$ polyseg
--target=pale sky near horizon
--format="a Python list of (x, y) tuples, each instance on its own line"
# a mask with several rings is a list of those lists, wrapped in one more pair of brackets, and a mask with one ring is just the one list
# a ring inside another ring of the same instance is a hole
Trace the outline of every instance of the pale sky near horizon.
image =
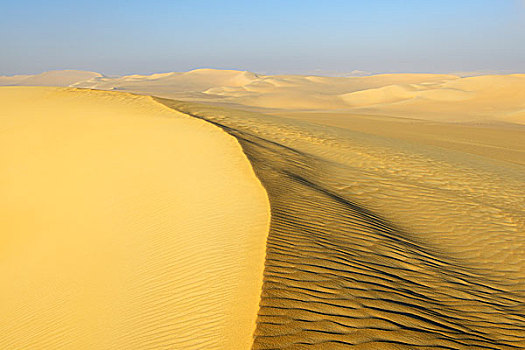
[(154, 0), (148, 1), (97, 0), (87, 1), (26, 0), (12, 1), (0, 0), (0, 75), (29, 74), (58, 69), (77, 69), (95, 71), (105, 74), (146, 74), (158, 72), (183, 71), (200, 68), (238, 69), (270, 74), (290, 73), (339, 75), (358, 70), (377, 73), (386, 72), (456, 72), (475, 71), (508, 73), (525, 71), (525, 0), (426, 0), (311, 1), (305, 0), (227, 1)]

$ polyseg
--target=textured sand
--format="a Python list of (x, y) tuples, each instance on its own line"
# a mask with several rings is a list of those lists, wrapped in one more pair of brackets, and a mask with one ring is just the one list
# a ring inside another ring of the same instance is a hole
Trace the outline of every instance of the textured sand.
[(525, 347), (525, 174), (523, 166), (412, 141), (407, 141), (265, 115), (165, 100), (160, 100), (168, 106), (219, 125), (239, 140), (269, 194), (272, 212), (262, 297), (254, 348), (261, 349), (520, 349)]
[(167, 108), (148, 97), (120, 93), (71, 89), (0, 87), (0, 349), (248, 349), (251, 345), (260, 296), (269, 216), (268, 197), (236, 140), (212, 125)]
[[(203, 69), (189, 72), (111, 78), (98, 76), (72, 85), (107, 90), (121, 90), (185, 100), (153, 99), (171, 109), (180, 119), (215, 125), (236, 139), (265, 189), (271, 210), (270, 230), (259, 229), (257, 236), (268, 240), (258, 242), (258, 262), (265, 261), (264, 274), (254, 274), (250, 296), (261, 295), (259, 308), (249, 309), (242, 304), (226, 323), (240, 316), (253, 317), (258, 310), (254, 340), (249, 322), (234, 324), (243, 330), (245, 348), (271, 349), (525, 349), (525, 131), (525, 75), (462, 77), (453, 75), (399, 74), (344, 78), (304, 76), (264, 76), (246, 72)], [(230, 200), (230, 193), (220, 192), (209, 205), (223, 201), (240, 217), (227, 221), (227, 225), (241, 222), (255, 230), (264, 227), (265, 211), (245, 212), (251, 207)], [(180, 343), (161, 343), (181, 350), (202, 340), (201, 334), (218, 334), (220, 327), (211, 326), (206, 333), (193, 327), (201, 318), (185, 327), (178, 323)], [(148, 97), (85, 91), (86, 95), (103, 94), (107, 108), (116, 105), (115, 96), (152, 103)], [(153, 349), (175, 329), (167, 327), (146, 334)], [(231, 184), (227, 191), (238, 189), (248, 200), (255, 192), (243, 191), (232, 176), (239, 170), (231, 168), (230, 180), (221, 180), (215, 187)], [(227, 266), (227, 274), (249, 263), (228, 256), (212, 266)], [(184, 305), (193, 306), (195, 286), (190, 284), (179, 295), (188, 295)], [(166, 129), (166, 134), (196, 136), (177, 127)], [(173, 256), (166, 254), (156, 267), (173, 266)], [(230, 294), (215, 293), (221, 304), (232, 300)], [(127, 102), (126, 120), (138, 106)], [(214, 159), (222, 160), (226, 153), (217, 147)], [(259, 225), (242, 220), (263, 216)], [(225, 225), (224, 216), (217, 215), (215, 223)], [(252, 186), (257, 183), (245, 162)], [(93, 119), (92, 128), (107, 119)], [(230, 349), (230, 345), (215, 343), (219, 348)], [(265, 192), (256, 192), (263, 204)], [(21, 331), (9, 339), (24, 338)], [(139, 197), (132, 203), (143, 203), (145, 197)], [(140, 153), (143, 142), (132, 149)], [(231, 283), (225, 280), (215, 291)], [(153, 314), (147, 320), (157, 320), (159, 314)], [(35, 139), (34, 134), (17, 140)], [(164, 286), (164, 294), (175, 286)], [(44, 128), (35, 124), (34, 133)], [(110, 337), (127, 328), (118, 328)], [(34, 185), (39, 192), (46, 186)], [(92, 138), (84, 144), (96, 144)], [(196, 267), (188, 265), (188, 274)], [(200, 144), (209, 136), (198, 138)], [(154, 281), (164, 281), (164, 274)], [(4, 130), (14, 129), (7, 123)], [(116, 118), (115, 125), (124, 123)]]
[(326, 125), (371, 135), (411, 142), (417, 145), (430, 145), (449, 150), (467, 153), (487, 158), (525, 165), (525, 126), (508, 123), (454, 123), (390, 117), (357, 114), (337, 111), (311, 111), (307, 112), (301, 111), (278, 111), (270, 114), (308, 122), (319, 125)]

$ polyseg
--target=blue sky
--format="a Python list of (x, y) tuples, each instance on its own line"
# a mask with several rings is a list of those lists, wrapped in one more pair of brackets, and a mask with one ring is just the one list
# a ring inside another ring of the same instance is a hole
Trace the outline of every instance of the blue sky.
[(311, 1), (307, 0), (197, 1), (176, 0), (126, 1), (96, 0), (86, 1), (0, 0), (0, 74), (36, 73), (54, 69), (83, 69), (109, 74), (124, 74), (181, 71), (204, 67), (247, 70), (263, 73), (343, 74), (355, 70), (375, 72), (447, 72), (472, 71), (525, 72), (525, 0), (425, 0)]

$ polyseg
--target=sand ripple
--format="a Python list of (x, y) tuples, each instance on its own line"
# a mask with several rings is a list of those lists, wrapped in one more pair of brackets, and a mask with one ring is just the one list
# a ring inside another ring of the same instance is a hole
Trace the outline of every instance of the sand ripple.
[(254, 345), (254, 349), (347, 349), (521, 349), (525, 347), (524, 236), (525, 180), (522, 167), (443, 150), (379, 138), (263, 115), (161, 100), (166, 105), (218, 125), (238, 139), (270, 196), (272, 219), (268, 241), (263, 290)]

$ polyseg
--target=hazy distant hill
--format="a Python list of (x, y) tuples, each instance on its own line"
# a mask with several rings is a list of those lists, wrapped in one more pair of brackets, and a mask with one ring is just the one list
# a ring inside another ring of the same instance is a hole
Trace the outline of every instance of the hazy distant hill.
[(450, 122), (504, 121), (521, 124), (525, 123), (525, 74), (497, 75), (483, 75), (468, 77), (450, 74), (385, 74), (345, 77), (328, 77), (305, 75), (262, 75), (245, 71), (206, 69), (198, 69), (187, 72), (175, 72), (146, 75), (135, 75), (108, 77), (98, 73), (72, 70), (47, 72), (41, 74), (0, 77), (0, 85), (51, 86), (65, 86), (105, 90), (118, 90), (182, 100), (262, 109), (297, 110), (307, 111), (320, 110), (337, 110), (360, 114), (408, 118)]
[(56, 70), (34, 75), (0, 76), (0, 86), (68, 86), (75, 83), (91, 79), (97, 77), (102, 77), (101, 74), (93, 72), (76, 70)]

